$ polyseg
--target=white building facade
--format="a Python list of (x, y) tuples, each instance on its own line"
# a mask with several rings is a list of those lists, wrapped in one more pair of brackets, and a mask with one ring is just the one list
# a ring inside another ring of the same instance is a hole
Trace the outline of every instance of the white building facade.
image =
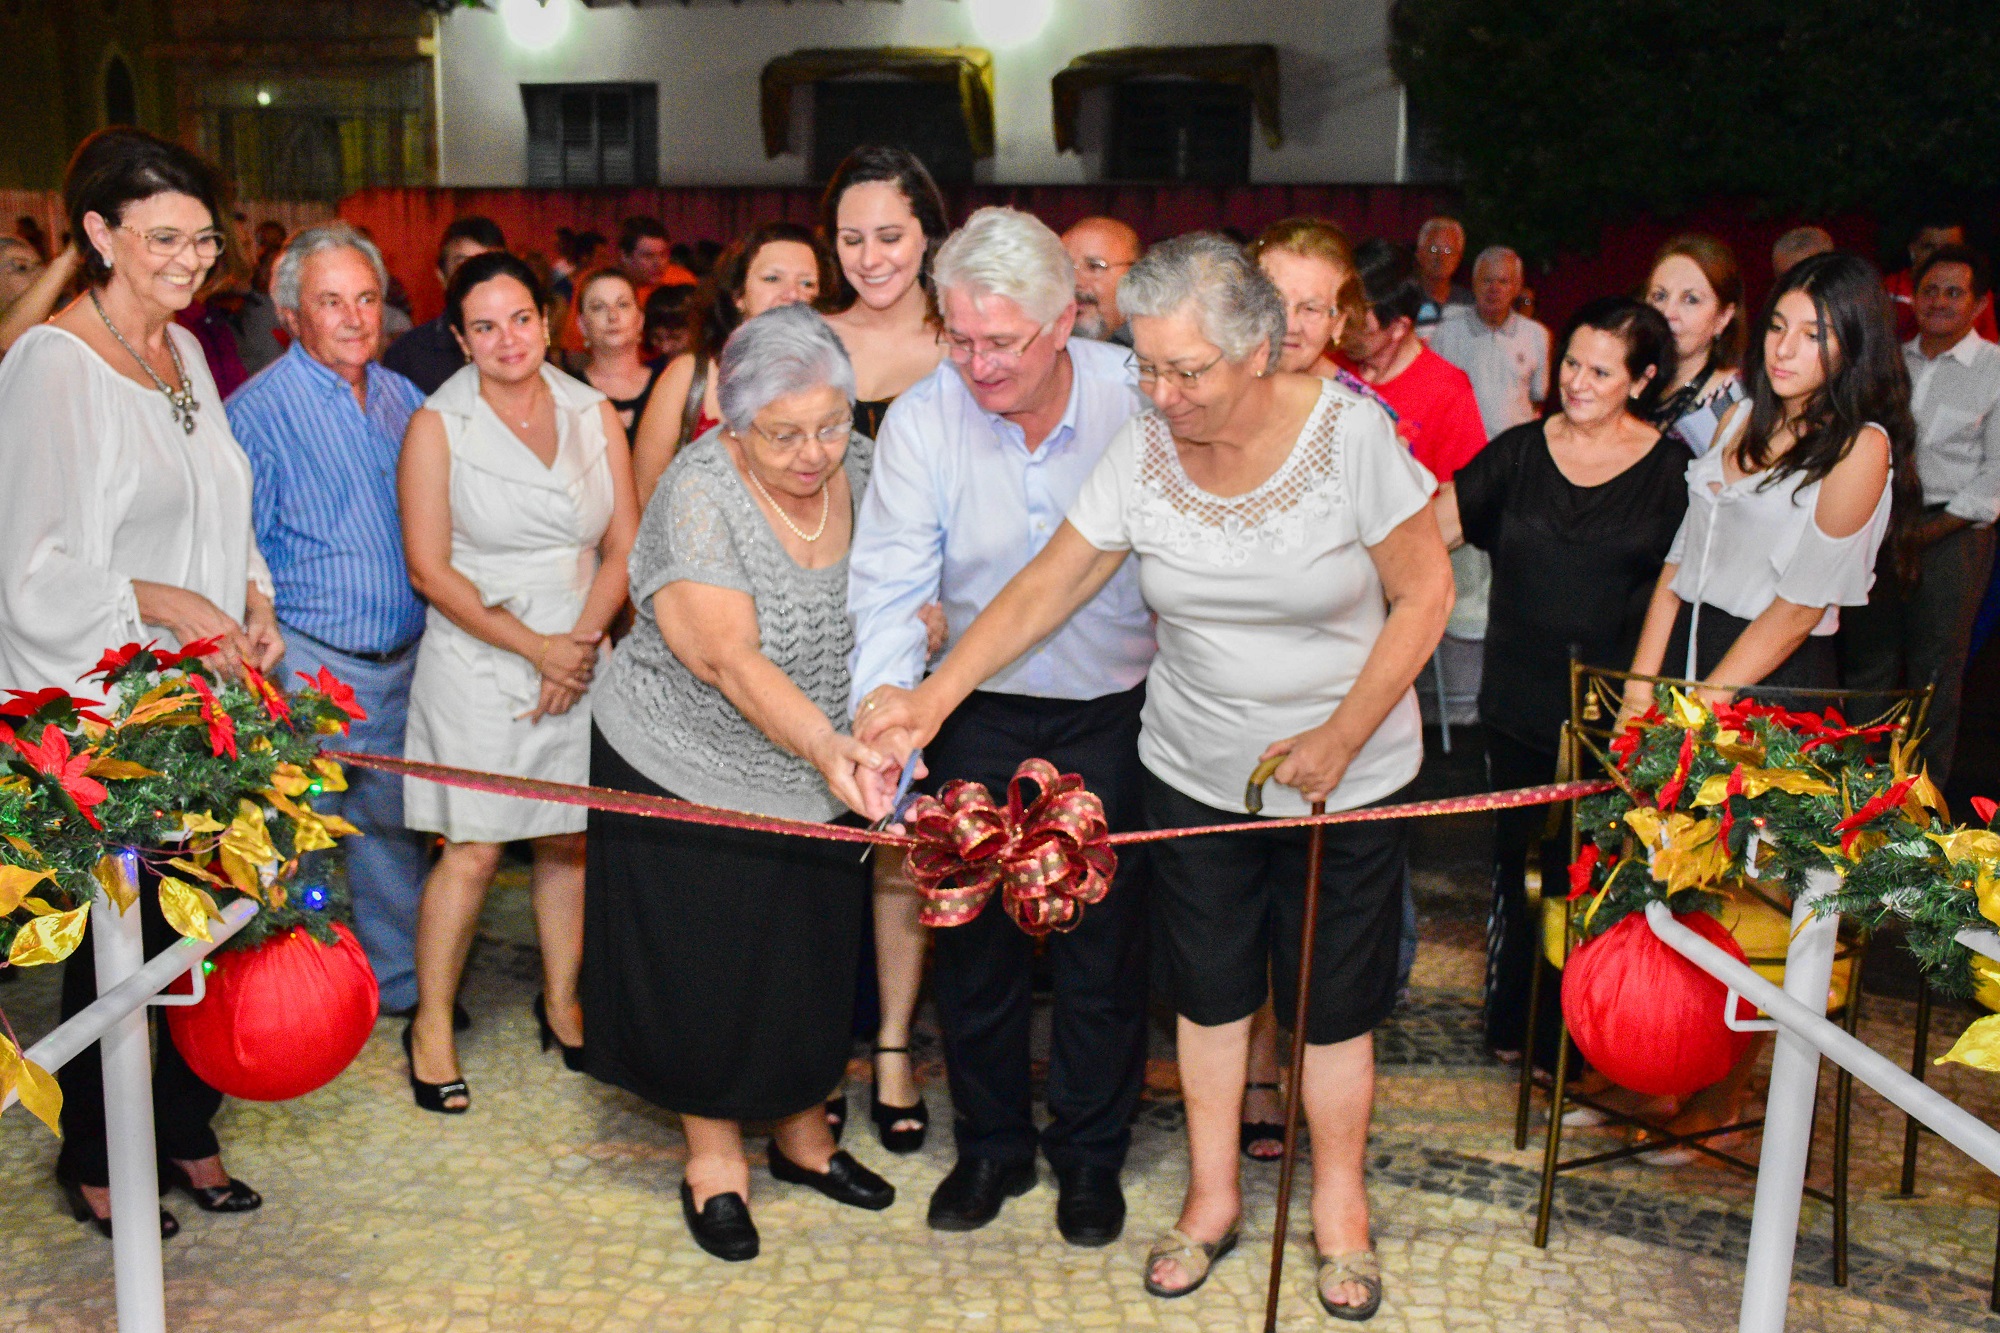
[(437, 59), (439, 185), (469, 187), (528, 185), (530, 128), (523, 86), (650, 85), (657, 88), (657, 170), (638, 179), (663, 185), (799, 185), (811, 180), (812, 97), (796, 98), (789, 150), (769, 158), (760, 117), (760, 76), (768, 62), (806, 48), (980, 48), (992, 54), (993, 152), (973, 165), (973, 181), (985, 184), (1087, 184), (1106, 180), (1106, 156), (1088, 108), (1080, 119), (1079, 152), (1057, 152), (1050, 80), (1078, 56), (1114, 48), (1260, 44), (1277, 49), (1282, 144), (1269, 146), (1261, 122), (1250, 138), (1249, 183), (1396, 182), (1403, 171), (1403, 99), (1387, 58), (1388, 0), (798, 0), (640, 0), (595, 0), (489, 0), (490, 9), (457, 9), (440, 21)]

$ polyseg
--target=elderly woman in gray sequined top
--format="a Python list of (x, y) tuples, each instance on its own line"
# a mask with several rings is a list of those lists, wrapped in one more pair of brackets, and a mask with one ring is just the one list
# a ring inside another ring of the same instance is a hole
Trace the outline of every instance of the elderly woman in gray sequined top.
[[(839, 340), (808, 306), (789, 306), (747, 320), (723, 348), (718, 389), (724, 422), (677, 455), (650, 501), (629, 561), (637, 624), (615, 652), (595, 704), (591, 780), (598, 785), (795, 820), (829, 821), (849, 809), (869, 815), (882, 758), (839, 730), (848, 690), (847, 555), (855, 506), (867, 482), (873, 442), (852, 432), (853, 372)], [(741, 1121), (775, 1121), (771, 1173), (857, 1207), (887, 1208), (894, 1189), (836, 1147), (821, 1105), (844, 1073), (868, 876), (851, 844), (596, 812), (590, 814), (583, 997), (589, 1072), (681, 1114), (690, 1147), (681, 1203), (695, 1241), (720, 1259), (744, 1260), (757, 1254)]]

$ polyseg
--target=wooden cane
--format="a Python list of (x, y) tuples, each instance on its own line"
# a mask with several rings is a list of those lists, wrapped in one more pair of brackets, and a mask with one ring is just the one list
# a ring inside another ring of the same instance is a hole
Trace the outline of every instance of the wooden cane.
[[(1263, 1333), (1275, 1333), (1297, 1150), (1308, 1013), (1324, 840), (1324, 825), (1315, 825), (1309, 829), (1308, 866), (1301, 937), (1297, 1000), (1292, 1028), (1293, 1040), (1285, 1102), (1283, 1144)], [(1246, 806), (1252, 814), (1260, 813), (1262, 779), (1270, 776), (1261, 765), (1246, 795)], [(1313, 815), (1325, 814), (1325, 803), (1323, 799), (1312, 804)]]

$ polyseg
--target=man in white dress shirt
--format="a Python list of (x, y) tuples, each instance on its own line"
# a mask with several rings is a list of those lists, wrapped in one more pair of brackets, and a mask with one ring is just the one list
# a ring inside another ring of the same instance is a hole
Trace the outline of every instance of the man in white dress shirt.
[[(1056, 235), (1026, 212), (985, 207), (941, 247), (933, 267), (950, 359), (891, 405), (879, 434), (872, 481), (858, 512), (850, 558), (849, 612), (855, 626), (852, 709), (865, 716), (877, 687), (917, 685), (928, 655), (919, 608), (940, 601), (953, 640), (1052, 537), (1113, 435), (1144, 406), (1128, 350), (1075, 336), (1075, 268)], [(1029, 1053), (1034, 946), (993, 899), (972, 922), (936, 932), (933, 978), (955, 1111), (958, 1161), (930, 1199), (929, 1224), (939, 1230), (975, 1230), (1035, 1184), (1038, 1147), (1059, 1177), (1058, 1229), (1073, 1245), (1107, 1245), (1119, 1236), (1126, 1212), (1119, 1180), (1143, 1077), (1146, 1036), (1143, 877), (1138, 858), (1124, 858), (1107, 897), (1046, 946), (1055, 989), (1045, 1130), (1033, 1123)], [(1145, 678), (1156, 648), (1150, 615), (1140, 596), (1136, 562), (1130, 562), (1065, 626), (969, 697), (947, 721), (924, 755), (932, 786), (955, 778), (979, 781), (1000, 800), (1021, 761), (1044, 757), (1102, 798), (1113, 831), (1142, 824), (1137, 743)]]
[(1936, 687), (1921, 750), (1934, 781), (1942, 786), (1949, 776), (1956, 745), (1963, 675), (1974, 621), (1992, 570), (1995, 548), (1994, 521), (2000, 517), (2000, 349), (1980, 337), (1974, 326), (1991, 299), (1986, 257), (1964, 245), (1946, 245), (1930, 253), (1913, 275), (1918, 335), (1902, 349), (1912, 384), (1911, 408), (1918, 427), (1916, 463), (1925, 508), (1900, 541), (1886, 543), (1868, 605), (1842, 615), (1844, 682), (1851, 688)]
[(1474, 305), (1448, 308), (1428, 341), (1432, 349), (1465, 372), (1472, 382), (1488, 439), (1535, 418), (1548, 390), (1551, 334), (1546, 326), (1515, 311), (1514, 304), (1524, 285), (1524, 267), (1516, 251), (1497, 245), (1480, 252), (1473, 269)]

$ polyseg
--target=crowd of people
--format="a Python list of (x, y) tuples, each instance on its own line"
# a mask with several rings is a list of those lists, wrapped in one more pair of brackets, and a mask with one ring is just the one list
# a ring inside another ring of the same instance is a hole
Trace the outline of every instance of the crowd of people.
[[(1480, 251), (1458, 285), (1467, 235), (1434, 217), (1408, 245), (1289, 217), (1246, 240), (1213, 232), (1145, 242), (1112, 217), (1056, 233), (1034, 215), (990, 206), (957, 227), (921, 161), (893, 148), (861, 148), (832, 176), (816, 227), (774, 221), (679, 263), (663, 227), (571, 234), (552, 267), (513, 252), (488, 218), (461, 217), (436, 253), (445, 308), (390, 331), (399, 307), (380, 252), (338, 221), (259, 241), (253, 301), (188, 327), (234, 238), (221, 180), (187, 150), (135, 130), (106, 130), (81, 146), (65, 186), (72, 243), (46, 264), (26, 243), (0, 247), (0, 460), (14, 515), (0, 536), (0, 683), (26, 689), (77, 682), (107, 645), (216, 638), (223, 672), (327, 669), (356, 689), (355, 750), (683, 799), (760, 816), (856, 823), (894, 817), (904, 770), (1002, 790), (1032, 757), (1082, 775), (1115, 831), (1241, 821), (1244, 781), (1276, 761), (1266, 814), (1392, 800), (1425, 753), (1414, 683), (1448, 634), (1478, 643), (1489, 779), (1497, 789), (1548, 781), (1556, 770), (1572, 661), (1698, 682), (1714, 700), (1748, 689), (1936, 683), (1925, 757), (1943, 782), (2000, 510), (2000, 361), (1984, 256), (1943, 227), (1920, 232), (1908, 275), (1878, 271), (1804, 227), (1779, 240), (1773, 291), (1754, 313), (1726, 244), (1686, 234), (1664, 245), (1628, 291), (1586, 302), (1554, 337), (1532, 314), (1522, 257), (1501, 245)], [(902, 1154), (925, 1141), (929, 1111), (909, 1053), (913, 1015), (928, 973), (944, 1041), (956, 1161), (927, 1204), (938, 1230), (976, 1230), (1027, 1191), (1045, 1157), (1059, 1182), (1056, 1222), (1072, 1244), (1102, 1245), (1122, 1232), (1122, 1171), (1140, 1098), (1150, 1001), (1174, 1013), (1186, 1105), (1189, 1184), (1177, 1223), (1153, 1245), (1140, 1280), (1162, 1298), (1195, 1291), (1238, 1240), (1242, 1162), (1276, 1155), (1282, 1015), (1293, 1012), (1301, 963), (1306, 836), (1298, 831), (1183, 837), (1125, 857), (1107, 896), (1043, 960), (1053, 995), (1045, 1119), (1038, 1123), (1029, 1057), (1036, 946), (992, 903), (968, 924), (932, 933), (899, 858), (845, 845), (571, 808), (357, 771), (330, 802), (367, 835), (344, 854), (357, 929), (404, 1042), (414, 1103), (464, 1115), (475, 1109), (456, 1035), (480, 1019), (457, 998), (479, 911), (509, 842), (529, 845), (543, 988), (533, 1004), (542, 1050), (682, 1117), (690, 1152), (679, 1195), (693, 1239), (723, 1259), (756, 1255), (747, 1131), (778, 1178), (867, 1209), (890, 1208), (896, 1186), (841, 1148), (857, 1010), (872, 1015), (871, 1120), (883, 1147)], [(1329, 829), (1299, 1095), (1309, 1139), (1319, 1296), (1329, 1315), (1365, 1320), (1381, 1301), (1364, 1154), (1372, 1109), (1373, 1034), (1406, 986), (1416, 949), (1401, 822)], [(1551, 1060), (1554, 1028), (1523, 1029), (1538, 931), (1523, 879), (1538, 811), (1503, 815), (1494, 855), (1486, 1040), (1502, 1058)], [(254, 1209), (209, 1126), (221, 1099), (158, 1037), (157, 1124), (169, 1176), (202, 1208)], [(91, 1059), (63, 1069), (60, 1177), (80, 1218), (109, 1231), (101, 1086)], [(1670, 1112), (1724, 1123), (1742, 1080)], [(94, 993), (88, 950), (73, 956), (65, 1014)], [(172, 935), (143, 895), (152, 948)], [(1653, 687), (1634, 681), (1625, 708), (1642, 710)]]

